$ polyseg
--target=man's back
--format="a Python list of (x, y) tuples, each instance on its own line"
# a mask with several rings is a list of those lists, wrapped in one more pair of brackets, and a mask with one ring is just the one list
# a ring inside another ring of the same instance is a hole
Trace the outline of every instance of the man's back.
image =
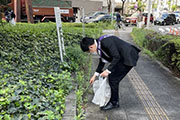
[[(138, 53), (141, 51), (133, 45), (126, 42), (115, 36), (111, 36), (109, 37), (108, 37), (102, 40), (101, 43), (101, 47), (110, 57), (114, 56), (111, 54), (120, 54), (122, 58), (120, 59), (122, 59), (124, 64), (131, 66), (135, 66), (136, 64), (136, 62), (138, 58)], [(114, 51), (115, 49), (116, 47), (118, 51)]]
[(120, 13), (117, 13), (116, 16), (116, 20), (117, 22), (121, 21), (121, 17)]

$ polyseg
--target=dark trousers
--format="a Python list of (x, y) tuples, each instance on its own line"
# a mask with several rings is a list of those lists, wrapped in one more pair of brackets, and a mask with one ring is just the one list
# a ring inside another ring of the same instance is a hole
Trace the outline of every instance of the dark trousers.
[(114, 104), (116, 104), (119, 100), (119, 82), (125, 77), (127, 73), (131, 70), (132, 66), (128, 66), (123, 64), (124, 63), (119, 63), (111, 73), (109, 76), (109, 84), (111, 88), (111, 97), (110, 102)]

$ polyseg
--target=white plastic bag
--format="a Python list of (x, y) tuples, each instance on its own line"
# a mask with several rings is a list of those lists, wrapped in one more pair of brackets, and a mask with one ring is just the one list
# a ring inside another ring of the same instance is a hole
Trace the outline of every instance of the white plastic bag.
[(111, 91), (108, 80), (107, 78), (102, 79), (104, 78), (100, 77), (99, 76), (99, 80), (94, 81), (93, 86), (94, 96), (92, 102), (95, 104), (100, 106), (100, 107), (104, 106), (109, 102), (111, 95)]
[(15, 19), (13, 17), (10, 21), (10, 22), (12, 25), (16, 25)]

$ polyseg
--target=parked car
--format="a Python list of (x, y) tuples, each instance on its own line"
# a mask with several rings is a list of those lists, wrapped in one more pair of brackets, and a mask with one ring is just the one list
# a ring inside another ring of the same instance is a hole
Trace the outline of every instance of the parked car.
[(172, 13), (170, 14), (169, 14), (172, 19), (174, 25), (177, 21), (176, 20), (176, 15)]
[[(84, 22), (88, 21), (89, 19), (93, 19), (100, 15), (104, 15), (108, 13), (107, 12), (101, 11), (95, 11), (97, 12), (92, 12), (90, 13), (86, 16), (84, 18)], [(81, 18), (81, 23), (83, 19), (83, 18)]]
[(124, 22), (126, 26), (131, 25), (129, 24), (135, 25), (136, 25), (136, 24), (138, 13), (136, 12), (137, 13), (133, 13), (130, 17), (126, 17)]
[(160, 17), (155, 20), (154, 23), (156, 25), (170, 25), (170, 24), (174, 25), (176, 21), (176, 18), (174, 14), (163, 13)]
[(100, 15), (95, 18), (91, 19), (90, 19), (87, 21), (85, 22), (87, 23), (97, 22), (95, 23), (99, 22), (110, 22), (112, 19), (115, 20), (115, 17), (112, 18), (112, 16), (108, 14), (104, 15)]
[(174, 12), (174, 13), (176, 17), (176, 23), (179, 24), (180, 22), (180, 12), (178, 11)]
[[(143, 13), (144, 21), (145, 26), (147, 23), (148, 13)], [(154, 18), (153, 14), (150, 14), (150, 22), (153, 23), (154, 19)]]
[[(136, 25), (137, 23), (137, 19), (138, 13), (136, 13), (132, 14), (130, 17), (126, 17), (125, 21), (125, 25), (128, 26), (129, 24)], [(142, 14), (144, 18), (144, 23), (147, 24), (147, 19), (148, 13), (142, 13)], [(154, 19), (153, 14), (151, 14), (150, 17), (150, 22), (153, 23)]]

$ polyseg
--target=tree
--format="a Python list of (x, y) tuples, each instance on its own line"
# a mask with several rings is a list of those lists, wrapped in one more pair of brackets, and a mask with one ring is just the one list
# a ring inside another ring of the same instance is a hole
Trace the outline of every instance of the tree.
[(171, 7), (171, 0), (168, 0), (167, 3), (170, 11)]
[(2, 15), (5, 11), (5, 10), (8, 6), (7, 7), (8, 1), (9, 0), (0, 0), (0, 22), (2, 22)]
[(158, 5), (155, 3), (153, 3), (152, 6), (153, 9), (156, 9)]
[(127, 7), (131, 10), (135, 9), (134, 8), (135, 3), (130, 3), (130, 6)]
[(111, 0), (107, 0), (108, 10), (109, 14), (111, 11), (111, 7), (112, 1)]
[(174, 11), (177, 10), (177, 1), (178, 0), (174, 1), (169, 0), (168, 2), (169, 10), (170, 10)]
[(137, 5), (137, 9), (140, 9), (142, 12), (144, 10), (146, 6), (145, 3), (142, 3), (141, 0), (136, 1), (138, 2), (131, 3), (131, 6), (128, 7), (132, 10), (136, 9), (135, 8), (136, 3)]
[(177, 5), (177, 0), (176, 1), (176, 7)]
[(122, 16), (124, 13), (124, 5), (126, 1), (127, 0), (121, 0), (122, 2)]
[(26, 7), (26, 11), (27, 17), (29, 23), (34, 23), (33, 16), (32, 2), (31, 0), (26, 0), (25, 3)]
[(9, 0), (0, 0), (0, 6), (3, 5), (7, 5)]
[(146, 6), (142, 1), (143, 0), (138, 0), (138, 10), (139, 8), (142, 12), (144, 10)]
[(171, 7), (172, 11), (173, 11), (177, 10), (177, 6), (176, 5), (172, 5), (172, 9)]

